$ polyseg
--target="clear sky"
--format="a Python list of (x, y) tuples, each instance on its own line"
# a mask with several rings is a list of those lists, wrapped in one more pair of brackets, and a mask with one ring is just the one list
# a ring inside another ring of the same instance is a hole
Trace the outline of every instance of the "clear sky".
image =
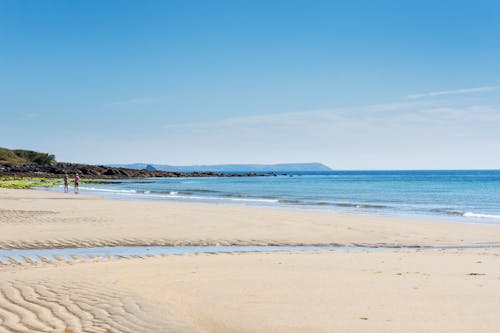
[(428, 0), (358, 1), (229, 0), (111, 1), (0, 1), (0, 147), (31, 149), (54, 153), (59, 161), (95, 163), (147, 162), (183, 165), (189, 164), (306, 162), (322, 162), (337, 169), (500, 168), (500, 1), (432, 1)]

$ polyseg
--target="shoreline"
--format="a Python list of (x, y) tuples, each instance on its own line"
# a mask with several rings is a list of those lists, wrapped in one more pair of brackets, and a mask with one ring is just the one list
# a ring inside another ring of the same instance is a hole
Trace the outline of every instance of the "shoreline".
[(73, 174), (77, 173), (88, 179), (141, 179), (149, 177), (164, 177), (168, 178), (189, 177), (252, 177), (267, 176), (275, 174), (274, 172), (265, 173), (249, 172), (231, 172), (193, 171), (193, 172), (153, 170), (143, 169), (136, 169), (113, 166), (83, 164), (79, 163), (59, 162), (52, 161), (53, 163), (45, 164), (29, 163), (25, 164), (7, 163), (0, 162), (0, 177), (32, 177), (55, 178), (62, 178), (66, 174)]
[(385, 248), (380, 250), (363, 248), (358, 251), (307, 251), (155, 254), (148, 251), (111, 257), (95, 253), (85, 256), (77, 249), (66, 256), (57, 251), (50, 255), (41, 254), (38, 261), (27, 254), (40, 252), (19, 252), (24, 260), (6, 253), (9, 262), (0, 263), (0, 327), (9, 332), (130, 332), (155, 333), (169, 331), (190, 333), (251, 332), (299, 333), (306, 332), (457, 332), (496, 332), (498, 327), (500, 263), (500, 248), (483, 247), (500, 239), (500, 226), (353, 216), (326, 213), (289, 211), (279, 209), (203, 204), (114, 200), (84, 195), (69, 195), (47, 191), (0, 189), (0, 248), (46, 248), (136, 245), (151, 243), (198, 246), (207, 244), (232, 245), (320, 245), (331, 244), (375, 246), (413, 245), (418, 246), (475, 244), (481, 248)]
[(327, 213), (232, 205), (219, 205), (200, 203), (182, 203), (147, 201), (124, 201), (84, 195), (70, 195), (48, 191), (0, 189), (0, 221), (3, 231), (0, 235), (0, 248), (45, 248), (117, 246), (242, 245), (292, 245), (368, 246), (403, 247), (496, 243), (500, 237), (500, 225), (465, 224), (450, 222), (422, 220), (410, 220), (393, 218)]
[[(136, 192), (124, 193), (119, 190), (115, 191), (105, 189), (85, 188), (85, 185), (80, 187), (80, 191), (84, 195), (88, 195), (110, 200), (130, 201), (159, 202), (186, 204), (200, 204), (249, 207), (277, 209), (286, 211), (311, 212), (350, 216), (357, 217), (371, 217), (408, 220), (452, 223), (478, 225), (496, 225), (500, 226), (500, 218), (484, 217), (486, 214), (478, 214), (470, 212), (430, 214), (431, 213), (408, 212), (393, 210), (388, 207), (363, 207), (365, 204), (340, 203), (323, 205), (313, 204), (295, 204), (287, 203), (288, 199), (270, 199), (266, 197), (238, 198), (212, 197), (193, 197), (173, 195), (162, 195)], [(32, 190), (60, 193), (53, 189), (57, 186), (51, 187), (33, 187)], [(473, 216), (466, 215), (471, 213)], [(356, 210), (360, 208), (365, 210)]]

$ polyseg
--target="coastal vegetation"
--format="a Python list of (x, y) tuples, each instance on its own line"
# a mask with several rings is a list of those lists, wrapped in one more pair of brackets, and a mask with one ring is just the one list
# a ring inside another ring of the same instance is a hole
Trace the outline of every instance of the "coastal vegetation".
[(49, 178), (24, 177), (21, 178), (13, 177), (0, 177), (0, 188), (24, 189), (35, 187), (49, 187), (58, 185), (63, 183), (61, 179)]
[(25, 164), (50, 165), (54, 165), (56, 163), (55, 156), (51, 154), (38, 152), (29, 150), (18, 149), (14, 150), (9, 149), (0, 147), (0, 164), (14, 164), (18, 165)]
[[(27, 189), (37, 187), (50, 187), (59, 185), (63, 184), (63, 180), (60, 178), (52, 178), (30, 177), (16, 177), (11, 176), (7, 177), (0, 177), (0, 188), (21, 189)], [(118, 183), (114, 182), (95, 180), (80, 180), (81, 184), (101, 184)]]

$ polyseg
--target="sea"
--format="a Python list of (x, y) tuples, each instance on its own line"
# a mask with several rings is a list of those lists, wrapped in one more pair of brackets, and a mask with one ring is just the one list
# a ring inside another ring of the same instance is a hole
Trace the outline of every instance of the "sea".
[[(231, 205), (242, 205), (363, 215), (435, 220), (465, 223), (500, 224), (500, 170), (442, 170), (434, 171), (346, 171), (278, 173), (274, 175), (251, 177), (153, 178), (103, 181), (103, 184), (84, 184), (80, 186), (80, 192), (110, 198), (126, 200), (146, 200), (184, 202), (195, 202)], [(59, 186), (50, 190), (63, 191)]]

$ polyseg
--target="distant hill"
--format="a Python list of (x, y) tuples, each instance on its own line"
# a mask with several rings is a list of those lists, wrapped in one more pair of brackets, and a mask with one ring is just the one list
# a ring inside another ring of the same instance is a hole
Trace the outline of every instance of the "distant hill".
[(153, 168), (157, 170), (181, 172), (308, 172), (329, 171), (333, 170), (321, 163), (294, 163), (272, 164), (232, 164), (210, 165), (177, 166), (146, 163), (136, 163), (132, 164), (112, 164), (107, 166), (118, 167), (143, 170), (141, 169), (149, 169)]
[(50, 165), (56, 163), (55, 156), (50, 154), (37, 152), (35, 151), (18, 149), (14, 150), (9, 149), (0, 147), (0, 164), (27, 164)]

